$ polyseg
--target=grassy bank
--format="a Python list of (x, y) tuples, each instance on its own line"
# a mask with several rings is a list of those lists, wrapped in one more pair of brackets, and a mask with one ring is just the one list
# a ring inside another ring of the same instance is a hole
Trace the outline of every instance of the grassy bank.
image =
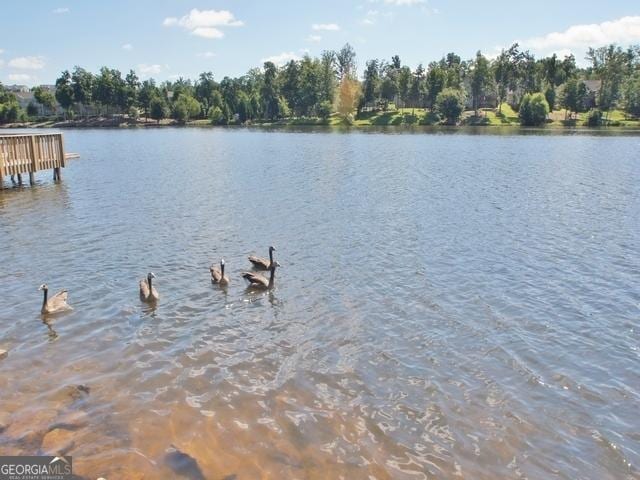
[[(347, 125), (355, 127), (382, 126), (432, 126), (441, 124), (440, 120), (434, 112), (421, 108), (391, 108), (386, 111), (363, 112), (350, 123), (345, 122), (338, 114), (333, 114), (327, 119), (309, 117), (280, 119), (275, 121), (256, 120), (247, 124), (255, 126), (343, 126)], [(202, 119), (194, 120), (181, 124), (171, 119), (164, 119), (159, 122), (151, 119), (130, 119), (124, 116), (81, 119), (64, 121), (52, 120), (1, 125), (0, 128), (50, 128), (83, 127), (91, 128), (102, 127), (134, 127), (191, 126), (211, 126), (210, 120)], [(459, 126), (511, 127), (520, 127), (518, 114), (505, 102), (500, 109), (479, 109), (477, 116), (474, 111), (464, 111), (459, 122)], [(569, 115), (565, 110), (554, 110), (549, 115), (545, 127), (558, 128), (593, 128), (585, 125), (586, 113)], [(627, 118), (621, 110), (613, 110), (605, 117), (608, 123), (605, 128), (640, 129), (640, 119)]]

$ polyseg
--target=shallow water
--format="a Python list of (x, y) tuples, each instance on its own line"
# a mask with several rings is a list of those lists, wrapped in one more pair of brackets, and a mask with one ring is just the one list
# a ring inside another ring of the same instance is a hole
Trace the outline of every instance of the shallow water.
[[(66, 432), (75, 472), (88, 478), (199, 478), (308, 478), (623, 479), (640, 477), (640, 136), (550, 135), (394, 134), (375, 132), (280, 131), (217, 129), (110, 130), (65, 131), (67, 150), (82, 154), (63, 171), (63, 183), (53, 184), (49, 172), (37, 174), (38, 186), (0, 191), (0, 284), (3, 290), (0, 345), (9, 355), (0, 361), (0, 408), (7, 428), (0, 433), (0, 453), (39, 453), (48, 447), (47, 433), (66, 414), (80, 417)], [(275, 290), (267, 294), (247, 294), (240, 277), (250, 253), (265, 255), (273, 243), (280, 263)], [(53, 291), (68, 287), (72, 312), (42, 321), (38, 286), (45, 281)], [(154, 309), (138, 300), (137, 281), (152, 270), (162, 299)], [(210, 284), (208, 266), (224, 256), (232, 282), (226, 292)], [(197, 461), (190, 473), (177, 472), (170, 458), (189, 459)]]

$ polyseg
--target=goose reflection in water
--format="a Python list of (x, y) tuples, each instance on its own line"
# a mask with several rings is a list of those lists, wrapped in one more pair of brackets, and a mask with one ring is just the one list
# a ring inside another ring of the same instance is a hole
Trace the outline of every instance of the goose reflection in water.
[(58, 339), (59, 335), (58, 334), (53, 327), (50, 321), (43, 317), (42, 319), (42, 323), (46, 326), (48, 330), (47, 334), (48, 338), (49, 341), (52, 342)]

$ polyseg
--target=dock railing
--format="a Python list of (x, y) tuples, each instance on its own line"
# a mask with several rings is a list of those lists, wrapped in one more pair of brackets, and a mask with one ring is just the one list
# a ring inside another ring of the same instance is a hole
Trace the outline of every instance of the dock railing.
[(0, 189), (5, 176), (17, 176), (21, 183), (23, 174), (28, 172), (32, 185), (34, 181), (33, 174), (39, 170), (54, 169), (54, 180), (60, 180), (60, 169), (65, 167), (66, 160), (74, 155), (65, 154), (63, 137), (62, 133), (54, 133), (42, 134), (31, 133), (27, 134), (0, 134)]

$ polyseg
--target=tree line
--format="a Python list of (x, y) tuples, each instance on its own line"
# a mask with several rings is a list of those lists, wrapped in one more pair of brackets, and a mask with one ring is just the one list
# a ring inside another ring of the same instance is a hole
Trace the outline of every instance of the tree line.
[[(325, 120), (335, 112), (348, 122), (369, 112), (385, 111), (391, 108), (425, 109), (445, 123), (456, 123), (464, 110), (472, 110), (477, 117), (481, 108), (496, 108), (499, 116), (506, 101), (518, 113), (523, 124), (539, 124), (544, 122), (549, 111), (563, 107), (569, 119), (578, 113), (593, 110), (589, 118), (603, 118), (601, 113), (621, 108), (628, 116), (640, 117), (640, 46), (635, 45), (625, 49), (615, 45), (588, 49), (588, 67), (579, 69), (572, 54), (560, 59), (557, 55), (536, 59), (534, 55), (514, 44), (491, 60), (479, 51), (473, 59), (464, 60), (453, 52), (438, 60), (412, 69), (396, 55), (389, 60), (372, 59), (365, 63), (361, 78), (356, 75), (356, 52), (347, 43), (341, 50), (325, 51), (318, 57), (305, 56), (299, 60), (292, 60), (280, 67), (269, 61), (237, 78), (225, 77), (217, 82), (212, 72), (204, 72), (195, 80), (181, 78), (157, 84), (153, 79), (141, 80), (133, 70), (124, 75), (118, 70), (105, 67), (95, 74), (77, 66), (71, 71), (63, 71), (55, 83), (55, 93), (37, 86), (34, 90), (34, 102), (22, 113), (14, 96), (0, 85), (0, 122), (15, 121), (21, 117), (51, 114), (60, 106), (66, 117), (124, 114), (134, 118), (141, 116), (159, 121), (171, 117), (181, 124), (193, 119), (207, 119), (215, 124), (241, 123), (296, 118), (317, 118)], [(588, 88), (590, 80), (597, 80), (598, 88)]]

